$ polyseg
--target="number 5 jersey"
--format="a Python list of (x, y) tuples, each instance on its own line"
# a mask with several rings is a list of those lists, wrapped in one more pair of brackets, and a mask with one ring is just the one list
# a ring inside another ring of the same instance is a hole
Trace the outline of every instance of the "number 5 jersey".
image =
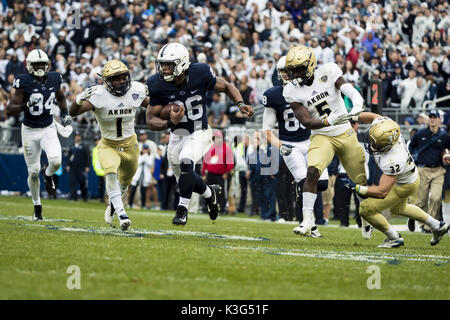
[[(285, 100), (289, 103), (297, 102), (307, 108), (312, 119), (321, 120), (327, 117), (332, 113), (343, 114), (347, 114), (344, 101), (339, 90), (334, 86), (337, 79), (343, 75), (342, 71), (336, 63), (328, 63), (318, 68), (314, 72), (314, 79), (311, 86), (304, 85), (302, 86), (297, 86), (291, 83), (287, 84), (284, 88), (283, 93)], [(332, 126), (311, 130), (311, 135), (320, 134), (328, 136), (337, 136), (345, 132), (351, 128), (350, 122), (340, 125)]]

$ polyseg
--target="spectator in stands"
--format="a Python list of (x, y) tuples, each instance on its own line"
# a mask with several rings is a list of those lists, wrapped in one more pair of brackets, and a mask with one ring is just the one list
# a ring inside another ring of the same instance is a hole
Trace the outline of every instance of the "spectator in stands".
[(413, 99), (414, 92), (418, 89), (417, 84), (416, 70), (415, 69), (411, 69), (408, 74), (408, 78), (400, 82), (397, 89), (401, 96), (401, 108), (404, 112), (410, 108), (416, 108), (416, 102), (414, 98)]
[(14, 79), (15, 78), (20, 74), (25, 74), (26, 70), (25, 66), (23, 62), (18, 60), (18, 58), (16, 50), (12, 48), (9, 48), (6, 52), (6, 56), (9, 61), (6, 65), (5, 76), (7, 80), (12, 74)]
[(211, 127), (214, 128), (222, 129), (226, 127), (228, 119), (226, 112), (226, 107), (223, 96), (218, 92), (213, 93), (212, 101), (209, 106), (209, 112), (208, 122)]

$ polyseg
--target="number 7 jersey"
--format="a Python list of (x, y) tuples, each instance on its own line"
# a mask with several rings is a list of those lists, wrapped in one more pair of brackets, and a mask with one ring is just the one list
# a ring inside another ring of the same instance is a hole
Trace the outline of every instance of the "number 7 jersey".
[(127, 93), (122, 96), (117, 96), (113, 95), (106, 89), (104, 85), (99, 85), (95, 92), (88, 100), (94, 107), (93, 111), (99, 125), (102, 137), (110, 140), (121, 141), (135, 134), (135, 116), (136, 112), (140, 107), (143, 101), (146, 97), (146, 87), (141, 83), (132, 80), (131, 86)]
[[(340, 91), (334, 86), (337, 79), (342, 76), (342, 71), (336, 63), (328, 63), (314, 70), (314, 80), (311, 86), (296, 86), (290, 83), (285, 86), (283, 92), (283, 96), (288, 103), (296, 102), (302, 104), (308, 111), (312, 119), (321, 120), (327, 117), (332, 113), (338, 115), (348, 113), (346, 109), (345, 104)], [(332, 126), (311, 130), (311, 135), (320, 134), (328, 136), (337, 136), (345, 132), (351, 128), (350, 123), (340, 125)]]

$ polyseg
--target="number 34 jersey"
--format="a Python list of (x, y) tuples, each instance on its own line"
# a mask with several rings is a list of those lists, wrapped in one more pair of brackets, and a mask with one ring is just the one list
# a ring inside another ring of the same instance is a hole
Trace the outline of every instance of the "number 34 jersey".
[(144, 84), (132, 80), (131, 86), (127, 93), (122, 96), (117, 96), (113, 95), (106, 89), (104, 85), (98, 85), (97, 91), (87, 100), (93, 105), (96, 118), (99, 125), (102, 137), (111, 140), (120, 141), (130, 137), (135, 133), (135, 115), (137, 111), (146, 97), (146, 88)]
[[(312, 119), (321, 120), (327, 117), (332, 113), (338, 115), (343, 114), (347, 114), (344, 101), (339, 90), (334, 86), (337, 79), (343, 75), (342, 71), (336, 63), (328, 63), (314, 70), (314, 80), (311, 86), (301, 85), (303, 86), (296, 86), (290, 83), (285, 86), (283, 91), (283, 95), (288, 103), (296, 102), (301, 104), (306, 107)], [(311, 130), (311, 135), (320, 134), (328, 136), (337, 136), (345, 132), (352, 127), (350, 123)]]
[(45, 128), (53, 123), (52, 105), (54, 104), (56, 92), (60, 89), (62, 79), (60, 74), (56, 72), (49, 72), (46, 77), (45, 81), (41, 83), (35, 79), (31, 74), (22, 74), (17, 76), (13, 83), (13, 88), (20, 89), (24, 89), (25, 93), (25, 103), (29, 102), (31, 98), (32, 98), (38, 102), (32, 107), (28, 108), (24, 111), (24, 119), (23, 124), (28, 127), (35, 128)]
[(396, 184), (400, 185), (405, 184), (410, 184), (415, 182), (417, 178), (418, 174), (418, 170), (416, 169), (415, 164), (407, 148), (404, 140), (402, 136), (400, 135), (398, 142), (388, 151), (384, 153), (374, 155), (375, 161), (378, 166), (384, 174), (389, 175), (396, 175), (397, 179)]

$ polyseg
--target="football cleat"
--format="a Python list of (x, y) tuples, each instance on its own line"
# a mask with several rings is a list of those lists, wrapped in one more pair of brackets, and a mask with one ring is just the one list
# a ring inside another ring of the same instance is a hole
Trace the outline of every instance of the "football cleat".
[(415, 230), (415, 220), (411, 219), (412, 218), (408, 218), (407, 226), (408, 226), (409, 231), (414, 232)]
[[(311, 236), (311, 231), (312, 227), (307, 226), (303, 224), (300, 224), (300, 225), (294, 228), (293, 231), (296, 234), (304, 236)], [(318, 231), (317, 232), (318, 234)]]
[(131, 220), (129, 218), (126, 214), (127, 213), (123, 213), (123, 214), (119, 216), (120, 227), (122, 231), (127, 231), (129, 228), (131, 224)]
[(188, 218), (188, 210), (183, 206), (178, 206), (176, 212), (175, 216), (172, 221), (173, 225), (183, 225), (183, 227), (186, 223)]
[(34, 212), (33, 221), (43, 220), (42, 213), (42, 205), (34, 205)]
[(106, 209), (105, 212), (105, 222), (108, 224), (112, 225), (115, 217), (116, 216), (116, 212), (112, 204), (109, 204)]
[(404, 245), (404, 241), (401, 235), (399, 234), (398, 238), (393, 239), (387, 238), (386, 238), (382, 244), (378, 245), (378, 248), (392, 248), (399, 247)]
[(45, 174), (45, 169), (47, 168), (42, 168), (41, 172), (43, 176), (46, 188), (47, 193), (52, 196), (55, 196), (56, 194), (56, 189), (55, 184), (53, 178), (53, 176), (50, 176), (50, 177)]
[(310, 237), (316, 238), (321, 237), (323, 236), (319, 233), (317, 226), (315, 226), (311, 228)]
[(443, 221), (441, 221), (440, 224), (440, 226), (438, 230), (432, 232), (432, 236), (433, 235), (431, 240), (430, 243), (431, 246), (437, 245), (445, 234), (449, 232), (449, 228), (450, 228), (449, 224), (448, 224)]
[(215, 184), (208, 186), (211, 189), (212, 195), (210, 198), (205, 199), (205, 201), (207, 205), (209, 216), (211, 220), (215, 220), (217, 217), (219, 213), (220, 209), (220, 205), (217, 200), (217, 195), (221, 194), (222, 190), (222, 186)]
[(369, 224), (366, 220), (362, 218), (361, 221), (362, 221), (362, 225), (361, 229), (362, 237), (367, 240), (371, 238), (374, 229), (372, 225)]

